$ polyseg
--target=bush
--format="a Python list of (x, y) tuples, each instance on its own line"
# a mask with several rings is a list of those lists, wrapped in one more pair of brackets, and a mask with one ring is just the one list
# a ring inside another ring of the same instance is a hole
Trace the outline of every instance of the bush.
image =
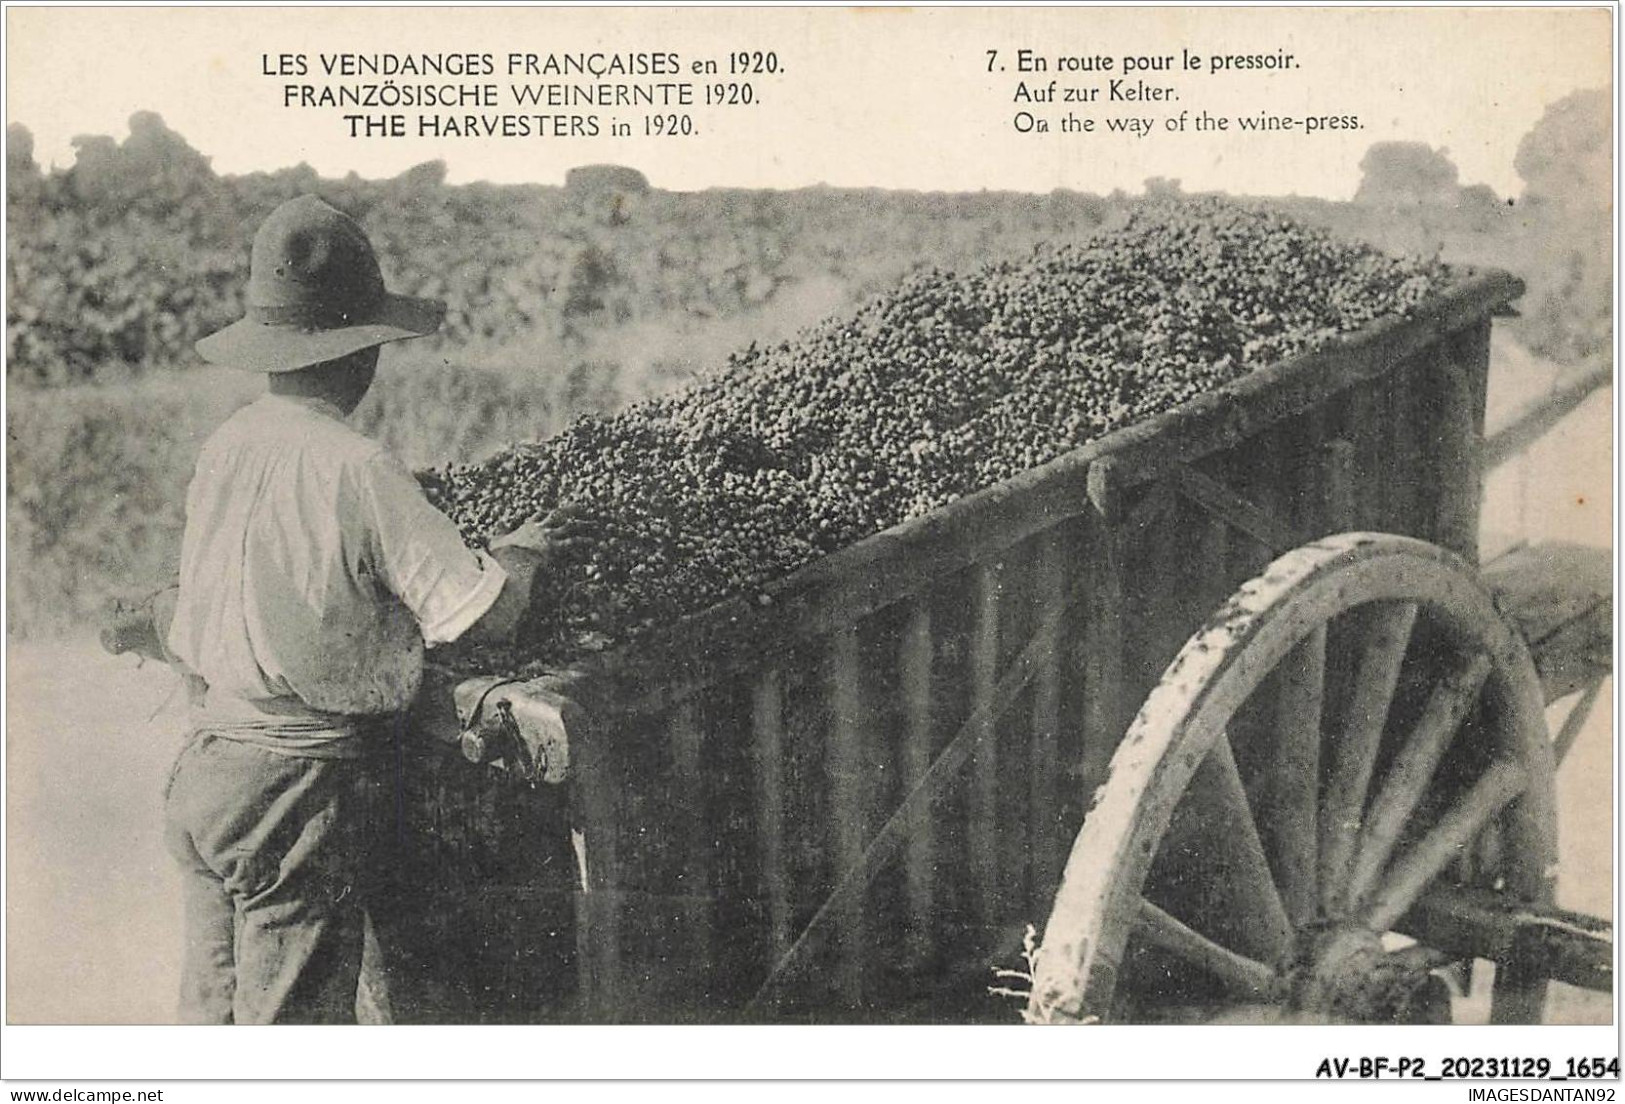
[(258, 386), (252, 377), (210, 372), (119, 387), (79, 386), (37, 393), (13, 388), (8, 405), (8, 615), (11, 635), (32, 636), (92, 627), (113, 596), (156, 587), (176, 570), (184, 519), (185, 492), (202, 439), (236, 407), (250, 400)]
[(650, 190), (641, 173), (613, 165), (574, 169), (566, 187), (445, 184), (445, 165), (433, 161), (385, 181), (320, 179), (305, 165), (265, 175), (217, 176), (204, 158), (152, 113), (137, 113), (122, 144), (102, 135), (81, 139), (73, 168), (42, 174), (32, 161), (26, 131), (18, 127), (8, 179), (10, 298), (7, 305), (8, 381), (46, 387), (82, 382), (107, 373), (193, 366), (195, 339), (241, 313), (251, 233), (276, 204), (312, 191), (359, 220), (372, 238), (389, 284), (399, 291), (445, 300), (449, 307), (445, 328), (426, 344), (442, 351), (478, 344), (520, 344), (567, 339), (585, 343), (618, 328), (685, 317), (709, 320), (744, 317), (766, 309), (803, 281), (833, 280), (861, 295), (891, 284), (913, 264), (961, 267), (999, 252), (1022, 253), (1038, 243), (1086, 234), (1102, 218), (1102, 200), (1072, 193), (950, 195), (821, 189), (782, 193), (723, 190), (681, 194)]
[(1613, 251), (1607, 228), (1611, 222), (1612, 176), (1612, 96), (1601, 89), (1577, 92), (1550, 105), (1540, 121), (1520, 142), (1515, 166), (1527, 184), (1520, 208), (1522, 256), (1527, 267), (1529, 289), (1517, 327), (1518, 337), (1535, 353), (1565, 363), (1606, 355), (1613, 345)]
[(447, 462), (477, 459), (510, 442), (550, 435), (562, 422), (556, 401), (545, 384), (516, 384), (501, 373), (407, 354), (382, 364), (375, 385), (354, 416), (353, 423), (360, 431), (379, 440), (407, 465), (416, 468)]

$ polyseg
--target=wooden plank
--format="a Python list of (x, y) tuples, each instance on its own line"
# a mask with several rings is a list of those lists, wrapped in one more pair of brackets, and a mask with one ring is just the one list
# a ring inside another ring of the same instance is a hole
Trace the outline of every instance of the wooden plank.
[(1568, 984), (1604, 992), (1612, 990), (1612, 925), (1607, 921), (1547, 905), (1524, 903), (1505, 893), (1440, 884), (1430, 888), (1398, 923), (1397, 930), (1453, 955), (1482, 958), (1499, 963), (1520, 964), (1541, 976)]
[[(998, 876), (996, 905), (993, 914), (999, 929), (994, 942), (996, 958), (1013, 963), (1019, 947), (1019, 933), (1030, 919), (1035, 852), (1034, 789), (1040, 762), (1035, 746), (1034, 709), (1042, 682), (1053, 673), (1053, 649), (1034, 658), (1038, 668), (1028, 687), (1003, 709), (992, 739), (997, 755), (994, 811)], [(1041, 600), (1037, 588), (1048, 534), (1041, 534), (1014, 548), (1000, 561), (998, 602), (997, 659), (994, 682), (1031, 640), (1039, 636), (1060, 636), (1056, 629), (1043, 624), (1058, 613), (1054, 607), (1066, 597), (1058, 577), (1052, 602)]]
[(1478, 429), (1484, 416), (1478, 378), (1483, 374), (1488, 358), (1488, 327), (1471, 327), (1442, 344), (1434, 370), (1430, 375), (1430, 403), (1433, 419), (1429, 468), (1436, 513), (1432, 540), (1476, 563), (1483, 490), (1483, 443)]
[(751, 719), (753, 741), (756, 799), (756, 827), (760, 840), (761, 882), (765, 893), (771, 958), (775, 963), (787, 952), (791, 942), (791, 882), (785, 833), (785, 770), (783, 740), (783, 708), (779, 671), (770, 668), (757, 679), (752, 694)]
[[(1258, 519), (1256, 524), (1280, 530), (1283, 523), (1292, 520), (1280, 509), (1284, 483), (1291, 478), (1290, 465), (1283, 463), (1280, 437), (1283, 426), (1261, 435), (1230, 453), (1223, 474), (1223, 484), (1238, 497), (1253, 507)], [(1295, 532), (1279, 532), (1268, 542), (1233, 535), (1230, 545), (1231, 562), (1242, 580), (1261, 574), (1280, 553), (1274, 542), (1282, 542), (1288, 549), (1300, 543)]]
[(667, 737), (671, 746), (674, 824), (681, 837), (681, 865), (674, 896), (691, 900), (692, 906), (683, 913), (683, 921), (688, 928), (679, 942), (686, 944), (681, 953), (692, 956), (687, 963), (671, 963), (681, 973), (706, 974), (713, 968), (715, 935), (713, 872), (715, 844), (718, 834), (707, 799), (708, 785), (702, 759), (705, 737), (697, 702), (692, 698), (675, 709), (668, 720)]
[(1612, 612), (1611, 607), (1597, 609), (1582, 623), (1573, 623), (1553, 633), (1532, 649), (1544, 700), (1552, 702), (1579, 691), (1596, 681), (1612, 675)]
[(1103, 514), (1092, 515), (1089, 529), (1090, 565), (1088, 576), (1089, 603), (1084, 631), (1085, 683), (1083, 754), (1076, 771), (1086, 793), (1105, 781), (1110, 760), (1126, 731), (1129, 709), (1126, 703), (1124, 683), (1124, 654), (1123, 532), (1111, 525)]
[[(932, 674), (934, 650), (930, 596), (919, 596), (910, 601), (900, 646), (900, 681), (905, 713), (904, 750), (904, 791), (913, 792), (923, 783), (933, 761), (934, 727), (932, 700)], [(934, 943), (933, 937), (936, 878), (934, 820), (929, 804), (916, 805), (907, 818), (907, 848), (905, 860), (910, 937), (908, 944), (911, 961), (916, 967), (929, 959)]]
[(1547, 980), (1533, 962), (1515, 961), (1497, 965), (1491, 997), (1490, 1020), (1491, 1025), (1516, 1024), (1540, 1024), (1544, 1021)]
[(1563, 376), (1553, 390), (1520, 410), (1487, 437), (1482, 450), (1482, 459), (1485, 470), (1492, 470), (1521, 454), (1580, 406), (1596, 391), (1613, 383), (1613, 366), (1610, 359), (1604, 358)]
[(1447, 337), (1438, 348), (1427, 349), (1408, 359), (1385, 378), (1386, 436), (1384, 454), (1389, 523), (1386, 530), (1431, 541), (1435, 539), (1435, 512), (1422, 490), (1423, 481), (1434, 482), (1434, 469), (1424, 465), (1418, 438), (1425, 420), (1417, 405), (1429, 401), (1419, 385), (1433, 374), (1431, 361), (1447, 357), (1451, 340)]
[(597, 1021), (614, 1020), (624, 987), (622, 976), (622, 915), (619, 899), (613, 895), (619, 869), (616, 833), (616, 790), (606, 749), (593, 732), (578, 742), (573, 754), (577, 767), (571, 791), (571, 816), (579, 842), (578, 864), (585, 873), (583, 891), (577, 896), (577, 941), (578, 987), (588, 1017)]
[(1488, 564), (1483, 578), (1494, 594), (1497, 609), (1509, 619), (1529, 646), (1548, 704), (1611, 674), (1613, 646), (1612, 558), (1609, 550), (1564, 544), (1546, 544), (1522, 548)]
[(1158, 479), (1171, 467), (1231, 447), (1357, 383), (1379, 377), (1410, 356), (1473, 323), (1522, 293), (1522, 282), (1503, 273), (1487, 272), (1466, 281), (1459, 289), (1425, 304), (1411, 320), (1385, 319), (1332, 346), (1262, 370), (1181, 406), (1178, 410), (1134, 425), (1102, 439), (1112, 445), (1100, 454), (1105, 462), (1089, 472), (1097, 507), (1125, 488)]
[[(770, 1005), (783, 985), (807, 966), (815, 949), (838, 925), (839, 918), (856, 902), (860, 903), (871, 880), (905, 849), (912, 820), (942, 797), (984, 740), (991, 739), (992, 725), (1002, 709), (1029, 685), (1039, 668), (1039, 658), (1055, 644), (1041, 632), (1034, 637), (1001, 675), (993, 693), (981, 709), (973, 711), (939, 753), (919, 785), (912, 790), (868, 844), (858, 864), (848, 867), (773, 975), (766, 981), (751, 1002), (750, 1011)], [(1088, 594), (1088, 580), (1077, 580), (1067, 596), (1066, 609), (1071, 612)]]
[(1060, 702), (1063, 661), (1061, 621), (1065, 608), (1067, 585), (1061, 533), (1053, 530), (1040, 540), (1033, 569), (1033, 601), (1040, 609), (1037, 633), (1056, 642), (1038, 657), (1038, 670), (1035, 674), (1029, 768), (1028, 820), (1031, 849), (1033, 906), (1047, 905), (1059, 883), (1068, 843), (1063, 834), (1059, 788), (1060, 772), (1059, 752)]
[[(1085, 597), (1060, 614), (1056, 646), (1061, 665), (1058, 693), (1059, 714), (1056, 745), (1059, 775), (1057, 823), (1061, 836), (1061, 859), (1062, 867), (1092, 794), (1080, 781), (1086, 750), (1093, 743), (1093, 735), (1087, 728), (1085, 711), (1089, 695), (1087, 671), (1089, 661), (1087, 640), (1089, 599)], [(1066, 520), (1055, 528), (1063, 560), (1063, 572), (1070, 593), (1088, 594), (1097, 566), (1091, 560), (1090, 521), (1086, 516)]]
[[(1196, 581), (1209, 566), (1193, 562), (1188, 545), (1189, 535), (1197, 526), (1199, 510), (1168, 487), (1172, 506), (1158, 518), (1126, 569), (1139, 594), (1140, 613), (1135, 616), (1143, 620), (1139, 677), (1128, 676), (1130, 698), (1125, 707), (1130, 714), (1138, 710), (1184, 643), (1212, 611), (1191, 605), (1190, 597)], [(1133, 579), (1137, 567), (1141, 577)], [(1130, 718), (1124, 718), (1125, 732)]]
[[(1324, 625), (1316, 627), (1285, 656), (1267, 685), (1255, 736), (1264, 752), (1263, 762), (1252, 761), (1258, 826), (1287, 912), (1295, 927), (1314, 921), (1318, 908), (1318, 822), (1326, 684), (1327, 631)], [(1277, 553), (1341, 529), (1331, 518), (1326, 500), (1329, 467), (1338, 459), (1326, 450), (1328, 428), (1335, 420), (1323, 403), (1278, 430), (1280, 448), (1266, 485), (1276, 490), (1273, 498), (1256, 504), (1283, 531), (1278, 539), (1292, 542)], [(1231, 739), (1237, 743), (1246, 710), (1231, 720)]]
[[(1612, 607), (1612, 557), (1609, 550), (1576, 544), (1548, 543), (1518, 549), (1484, 566), (1483, 579), (1494, 594), (1497, 610), (1510, 619), (1531, 648), (1539, 648), (1542, 642), (1565, 626), (1592, 617), (1598, 610)], [(1611, 627), (1606, 629), (1607, 637), (1599, 637), (1599, 646), (1612, 653)]]
[(1210, 515), (1195, 534), (1196, 561), (1203, 571), (1193, 596), (1204, 620), (1214, 614), (1247, 577), (1233, 568), (1233, 544), (1238, 539), (1224, 520)]
[[(862, 862), (867, 839), (868, 783), (864, 741), (875, 737), (869, 730), (863, 697), (861, 657), (856, 627), (835, 634), (830, 640), (828, 689), (832, 707), (828, 763), (834, 855), (838, 881)], [(865, 990), (864, 959), (868, 939), (863, 892), (842, 900), (836, 915), (836, 942), (835, 987), (849, 1009), (862, 1005)]]
[(1472, 333), (1470, 340), (1471, 355), (1463, 360), (1470, 366), (1469, 378), (1472, 388), (1471, 408), (1473, 417), (1472, 434), (1476, 441), (1483, 442), (1487, 437), (1487, 425), (1489, 374), (1494, 312), (1466, 321), (1461, 329), (1463, 333)]
[(1571, 707), (1562, 724), (1552, 741), (1552, 750), (1554, 761), (1558, 766), (1562, 764), (1589, 718), (1606, 680), (1599, 678), (1589, 684)]
[(1383, 444), (1385, 429), (1383, 413), (1378, 403), (1375, 382), (1366, 382), (1352, 389), (1348, 396), (1348, 411), (1350, 422), (1350, 439), (1354, 450), (1353, 461), (1353, 529), (1385, 531), (1387, 523), (1383, 482), (1385, 467)]
[(1188, 466), (1179, 466), (1175, 478), (1181, 494), (1252, 538), (1275, 555), (1288, 551), (1303, 543), (1299, 532), (1291, 525), (1219, 482)]
[[(840, 876), (834, 844), (834, 791), (830, 781), (831, 759), (834, 752), (830, 735), (834, 721), (829, 683), (829, 642), (799, 648), (781, 668), (780, 694), (783, 707), (786, 821), (784, 825), (790, 880), (790, 937), (792, 949), (807, 921), (825, 901), (829, 886)], [(816, 993), (780, 993), (780, 1011), (792, 1009), (827, 998), (827, 984)], [(773, 968), (780, 969), (790, 951), (785, 951)]]
[(1355, 448), (1348, 439), (1339, 438), (1326, 443), (1323, 449), (1321, 463), (1323, 489), (1321, 495), (1323, 511), (1321, 529), (1329, 535), (1353, 530), (1357, 527), (1354, 488), (1354, 470)]
[(973, 570), (970, 599), (974, 612), (970, 641), (973, 712), (981, 717), (984, 731), (976, 736), (969, 826), (971, 877), (978, 921), (984, 931), (990, 931), (997, 922), (1007, 874), (1000, 859), (1001, 811), (998, 799), (1000, 763), (998, 733), (999, 717), (993, 712), (998, 685), (999, 622), (1002, 564), (987, 564)]

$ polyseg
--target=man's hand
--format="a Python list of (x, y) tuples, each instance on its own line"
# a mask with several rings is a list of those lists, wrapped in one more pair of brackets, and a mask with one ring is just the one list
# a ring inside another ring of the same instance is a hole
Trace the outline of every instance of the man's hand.
[(115, 655), (132, 652), (144, 658), (177, 665), (179, 661), (168, 651), (167, 638), (178, 597), (178, 587), (173, 585), (136, 602), (118, 601), (104, 619), (101, 640), (104, 649)]
[(578, 508), (562, 507), (539, 519), (527, 521), (511, 532), (492, 540), (488, 546), (492, 555), (507, 573), (508, 578), (492, 607), (469, 631), (474, 640), (493, 643), (505, 643), (512, 640), (528, 607), (535, 577), (588, 550), (594, 542), (598, 527)]
[(579, 508), (566, 506), (556, 509), (540, 519), (529, 520), (510, 532), (491, 541), (490, 549), (493, 554), (504, 548), (519, 548), (534, 554), (538, 559), (537, 568), (543, 569), (586, 551), (594, 541), (599, 527)]

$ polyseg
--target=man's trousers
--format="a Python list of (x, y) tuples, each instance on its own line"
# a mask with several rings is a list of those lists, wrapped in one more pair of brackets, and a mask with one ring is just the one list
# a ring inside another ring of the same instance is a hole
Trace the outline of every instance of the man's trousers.
[(186, 938), (180, 1014), (182, 1023), (353, 1023), (362, 957), (365, 905), (373, 875), (370, 842), (388, 789), (378, 784), (387, 775), (374, 760), (297, 758), (204, 732), (193, 735), (172, 770), (166, 801), (166, 841), (183, 871)]

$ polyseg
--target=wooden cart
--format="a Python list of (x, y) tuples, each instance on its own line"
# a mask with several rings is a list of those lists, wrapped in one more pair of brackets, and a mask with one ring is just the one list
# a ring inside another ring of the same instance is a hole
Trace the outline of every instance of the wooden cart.
[[(1410, 1021), (1439, 1017), (1441, 966), (1475, 958), (1495, 961), (1494, 1017), (1538, 1021), (1548, 977), (1608, 988), (1606, 926), (1554, 910), (1554, 756), (1543, 707), (1556, 694), (1584, 690), (1588, 710), (1609, 663), (1584, 665), (1608, 634), (1608, 581), (1579, 587), (1572, 562), (1516, 574), (1511, 590), (1558, 594), (1543, 607), (1584, 637), (1546, 681), (1476, 567), (1491, 319), (1523, 290), (1510, 275), (1472, 272), (1407, 320), (1387, 320), (1320, 352), (1283, 363), (821, 560), (766, 590), (708, 610), (639, 645), (524, 684), (435, 671), (416, 724), (437, 739), (412, 743), (402, 763), (403, 891), (379, 924), (400, 963), (380, 1001), (397, 1020), (924, 1022), (1189, 1018), (1262, 1003), (1298, 1016)], [(1023, 966), (1028, 932), (1039, 934), (1035, 969)]]

